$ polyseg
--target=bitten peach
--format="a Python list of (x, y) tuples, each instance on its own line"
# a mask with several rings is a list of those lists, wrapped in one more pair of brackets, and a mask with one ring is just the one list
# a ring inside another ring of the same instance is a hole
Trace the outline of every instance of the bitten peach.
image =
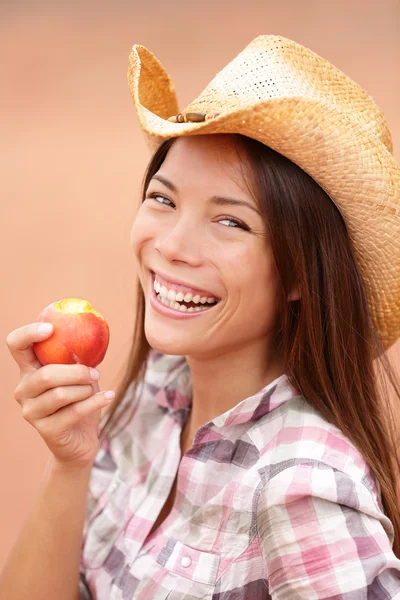
[(53, 332), (50, 337), (33, 345), (35, 353), (42, 365), (51, 364), (84, 364), (90, 367), (95, 367), (103, 361), (109, 342), (109, 328), (107, 322), (100, 313), (93, 309), (90, 303), (84, 300), (76, 298), (68, 298), (50, 304), (37, 316), (37, 322), (48, 322), (53, 324)]

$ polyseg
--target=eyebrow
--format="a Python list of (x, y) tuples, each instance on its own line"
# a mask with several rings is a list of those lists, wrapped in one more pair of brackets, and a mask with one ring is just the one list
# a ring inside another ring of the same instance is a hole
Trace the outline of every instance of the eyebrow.
[[(238, 199), (224, 197), (218, 196), (213, 196), (210, 200), (211, 203), (216, 205), (223, 206), (229, 205), (232, 206), (244, 206), (254, 211), (259, 215), (262, 215), (257, 208), (248, 202)], [(162, 184), (173, 192), (178, 194), (178, 189), (174, 184), (164, 177), (160, 175), (156, 174), (151, 178), (157, 180), (161, 182)]]

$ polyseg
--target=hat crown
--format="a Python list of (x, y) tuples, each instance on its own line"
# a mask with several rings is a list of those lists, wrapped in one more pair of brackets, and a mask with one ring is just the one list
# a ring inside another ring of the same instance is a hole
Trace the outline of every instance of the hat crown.
[(370, 95), (351, 79), (327, 60), (296, 42), (280, 36), (263, 35), (256, 38), (215, 76), (200, 95), (185, 108), (184, 112), (222, 113), (251, 106), (262, 101), (285, 98), (300, 98), (323, 102), (356, 121), (382, 141), (390, 152), (393, 152), (391, 135), (383, 114)]

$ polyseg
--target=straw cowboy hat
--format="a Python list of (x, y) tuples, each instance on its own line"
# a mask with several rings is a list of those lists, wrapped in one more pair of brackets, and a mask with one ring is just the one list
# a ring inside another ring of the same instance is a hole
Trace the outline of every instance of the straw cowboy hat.
[(400, 169), (393, 156), (391, 135), (383, 114), (370, 96), (356, 83), (326, 60), (298, 43), (280, 36), (263, 35), (256, 38), (211, 80), (203, 92), (180, 113), (173, 84), (163, 67), (151, 52), (141, 45), (134, 45), (129, 57), (128, 83), (139, 121), (152, 151), (165, 139), (180, 136), (220, 133), (237, 133), (256, 139), (288, 158), (304, 170), (325, 190), (342, 214), (355, 247), (358, 264), (366, 285), (367, 297), (375, 325), (386, 350), (400, 337)]

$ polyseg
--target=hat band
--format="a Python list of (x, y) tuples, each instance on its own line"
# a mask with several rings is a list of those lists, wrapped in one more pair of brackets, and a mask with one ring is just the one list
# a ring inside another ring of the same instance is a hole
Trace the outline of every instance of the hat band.
[(193, 122), (203, 122), (219, 116), (220, 113), (209, 113), (209, 114), (201, 112), (190, 112), (186, 113), (178, 113), (178, 115), (174, 116), (168, 118), (168, 121), (176, 123)]

